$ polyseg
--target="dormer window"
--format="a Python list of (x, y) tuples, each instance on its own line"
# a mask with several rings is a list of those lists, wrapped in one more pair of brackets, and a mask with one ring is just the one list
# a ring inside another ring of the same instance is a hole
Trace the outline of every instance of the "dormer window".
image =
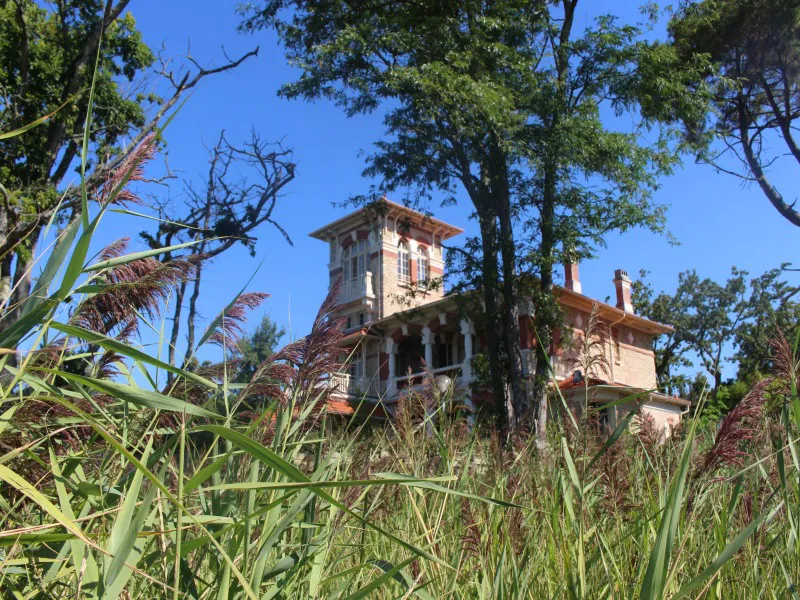
[(420, 247), (417, 256), (417, 281), (420, 286), (427, 286), (430, 278), (430, 263), (428, 249), (424, 247)]
[(408, 283), (410, 280), (410, 255), (408, 243), (402, 239), (398, 245), (397, 273), (398, 281), (402, 283)]

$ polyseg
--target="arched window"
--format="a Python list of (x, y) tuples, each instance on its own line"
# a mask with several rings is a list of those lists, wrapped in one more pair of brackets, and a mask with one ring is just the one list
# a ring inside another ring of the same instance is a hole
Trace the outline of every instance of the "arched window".
[(410, 279), (410, 257), (408, 244), (405, 240), (401, 240), (398, 246), (397, 276), (399, 281), (407, 283)]
[(430, 278), (430, 265), (429, 256), (427, 248), (420, 247), (417, 256), (417, 281), (420, 286), (427, 286)]

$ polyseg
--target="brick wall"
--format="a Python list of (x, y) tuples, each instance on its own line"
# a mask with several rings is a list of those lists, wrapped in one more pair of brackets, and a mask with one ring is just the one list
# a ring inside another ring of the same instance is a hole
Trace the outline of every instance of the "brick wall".
[[(431, 278), (441, 277), (443, 273), (442, 252), (441, 248), (431, 244), (431, 232), (413, 228), (409, 231), (405, 231), (402, 235), (388, 229), (383, 230), (382, 251), (383, 263), (380, 278), (381, 286), (379, 292), (382, 307), (381, 316), (385, 317), (397, 312), (432, 302), (442, 298), (444, 293), (442, 288), (426, 290), (417, 287), (416, 282), (418, 277), (416, 260), (418, 247), (424, 246), (428, 252)], [(400, 281), (397, 275), (398, 245), (402, 238), (406, 241), (410, 250), (410, 284)], [(378, 272), (377, 266), (374, 272)]]
[[(615, 327), (602, 350), (598, 348), (594, 352), (603, 352), (606, 358), (607, 367), (596, 366), (596, 373), (590, 373), (589, 376), (645, 389), (654, 389), (656, 385), (656, 378), (654, 356), (652, 349), (652, 336), (626, 327)], [(589, 317), (588, 313), (569, 308), (564, 313), (565, 330), (559, 337), (559, 346), (553, 361), (554, 369), (558, 377), (570, 377), (576, 369), (582, 369), (580, 357), (583, 352), (583, 335)]]

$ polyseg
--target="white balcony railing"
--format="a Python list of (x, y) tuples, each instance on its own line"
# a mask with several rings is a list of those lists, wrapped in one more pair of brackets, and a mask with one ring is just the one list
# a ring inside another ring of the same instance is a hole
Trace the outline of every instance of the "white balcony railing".
[(366, 272), (354, 278), (349, 279), (343, 282), (340, 298), (340, 302), (344, 303), (363, 298), (375, 298), (373, 289), (372, 274), (371, 270)]
[(460, 363), (433, 369), (429, 371), (423, 371), (395, 377), (395, 389), (415, 388), (424, 384), (426, 376), (430, 373), (435, 378), (440, 375), (448, 375), (456, 385), (463, 385), (469, 383), (462, 375), (462, 370), (463, 364)]
[(330, 383), (336, 392), (344, 396), (348, 396), (358, 398), (377, 398), (381, 396), (381, 387), (377, 378), (359, 378), (353, 377), (348, 373), (336, 373), (331, 376)]

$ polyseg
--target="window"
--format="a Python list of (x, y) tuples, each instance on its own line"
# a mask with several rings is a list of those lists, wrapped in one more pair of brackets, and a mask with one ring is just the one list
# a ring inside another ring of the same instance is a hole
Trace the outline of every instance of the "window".
[(410, 278), (409, 248), (407, 242), (403, 240), (399, 243), (398, 248), (397, 277), (400, 282), (408, 282)]
[(429, 266), (430, 264), (427, 249), (421, 247), (417, 256), (417, 281), (419, 285), (424, 286), (428, 285), (430, 275)]
[(352, 328), (352, 316), (348, 316), (346, 319), (346, 329), (348, 330)]
[(366, 313), (362, 312), (360, 313), (359, 314), (359, 325), (362, 326), (365, 324), (365, 314)]
[(352, 353), (353, 354), (349, 357), (348, 370), (351, 379), (359, 379), (364, 376), (363, 369), (362, 354), (362, 350), (359, 350)]
[(435, 346), (434, 361), (434, 368), (441, 368), (453, 365), (457, 362), (455, 358), (454, 352), (456, 344), (455, 341), (449, 341), (443, 338), (440, 338), (440, 343)]
[(343, 278), (346, 282), (358, 279), (365, 274), (367, 261), (367, 247), (366, 240), (359, 240), (344, 250), (342, 260), (344, 273)]

